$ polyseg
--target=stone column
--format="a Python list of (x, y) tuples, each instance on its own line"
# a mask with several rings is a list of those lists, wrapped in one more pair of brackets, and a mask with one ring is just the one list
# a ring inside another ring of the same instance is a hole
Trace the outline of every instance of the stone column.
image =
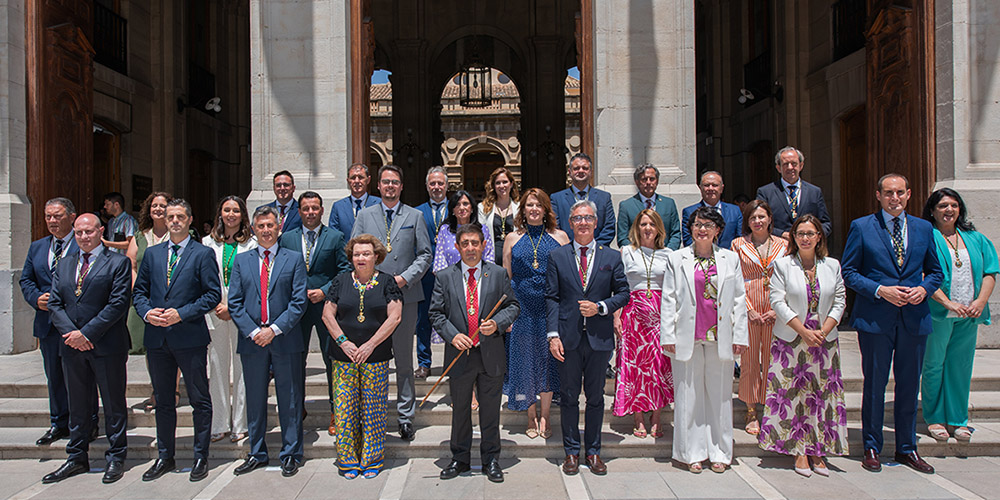
[(30, 205), (27, 195), (26, 162), (27, 141), (26, 136), (25, 31), (24, 0), (0, 0), (0, 354), (11, 354), (33, 349), (35, 345), (32, 330), (33, 311), (23, 299), (19, 286), (21, 271), (30, 243)]

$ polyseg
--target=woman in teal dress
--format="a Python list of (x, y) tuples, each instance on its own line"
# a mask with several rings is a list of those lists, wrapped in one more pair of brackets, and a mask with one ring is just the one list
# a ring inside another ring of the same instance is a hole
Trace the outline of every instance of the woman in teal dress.
[(950, 430), (958, 441), (970, 441), (972, 432), (968, 425), (968, 404), (978, 328), (982, 324), (990, 325), (989, 299), (995, 284), (995, 276), (1000, 270), (997, 254), (992, 242), (975, 228), (967, 218), (966, 206), (960, 195), (950, 188), (942, 188), (932, 193), (924, 206), (923, 217), (934, 225), (934, 236), (937, 253), (944, 275), (940, 288), (932, 295), (930, 303), (933, 329), (928, 339), (924, 359), (921, 389), (921, 399), (924, 418), (931, 436), (939, 441), (948, 441)]

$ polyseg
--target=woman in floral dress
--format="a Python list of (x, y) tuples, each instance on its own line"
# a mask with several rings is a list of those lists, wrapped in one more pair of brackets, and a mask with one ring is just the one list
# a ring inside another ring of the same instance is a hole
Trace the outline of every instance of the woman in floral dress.
[(767, 376), (767, 386), (759, 442), (762, 449), (795, 457), (795, 472), (808, 478), (814, 472), (825, 477), (830, 474), (822, 457), (829, 455), (846, 455), (848, 451), (846, 410), (840, 364), (839, 347), (836, 328), (845, 310), (846, 294), (839, 261), (827, 256), (826, 241), (820, 221), (813, 215), (807, 214), (798, 218), (791, 227), (788, 254), (775, 262), (770, 294), (771, 305), (777, 316), (771, 348), (771, 362)]

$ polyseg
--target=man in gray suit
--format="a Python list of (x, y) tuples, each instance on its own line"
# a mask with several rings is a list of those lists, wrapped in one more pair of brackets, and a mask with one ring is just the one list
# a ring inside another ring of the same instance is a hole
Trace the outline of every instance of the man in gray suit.
[(779, 150), (775, 157), (775, 167), (782, 178), (760, 187), (756, 194), (756, 198), (767, 202), (773, 212), (773, 234), (789, 240), (788, 232), (795, 219), (806, 213), (814, 215), (820, 220), (824, 233), (829, 236), (832, 229), (832, 223), (820, 188), (801, 179), (800, 174), (804, 167), (804, 154), (790, 145)]
[[(449, 480), (470, 469), (472, 435), (471, 404), (474, 385), (478, 394), (481, 435), (480, 452), (483, 472), (491, 482), (503, 482), (503, 473), (498, 461), (501, 446), (499, 429), (501, 396), (506, 366), (505, 332), (518, 316), (520, 309), (506, 272), (502, 267), (482, 260), (484, 236), (479, 224), (466, 224), (457, 229), (455, 246), (461, 254), (462, 262), (438, 271), (428, 316), (435, 328), (448, 343), (446, 347), (446, 359), (458, 358), (450, 373), (450, 392), (454, 405), (450, 443), (452, 461), (440, 474), (440, 479)], [(484, 319), (502, 297), (504, 302), (489, 320)]]
[(388, 254), (377, 270), (394, 276), (397, 284), (403, 293), (403, 307), (402, 320), (392, 337), (396, 370), (398, 419), (400, 436), (404, 441), (411, 441), (415, 436), (412, 422), (415, 406), (414, 373), (413, 366), (415, 329), (418, 303), (425, 299), (420, 280), (430, 267), (432, 259), (431, 244), (421, 212), (400, 202), (402, 187), (402, 169), (388, 163), (379, 169), (379, 188), (383, 202), (363, 209), (358, 215), (352, 233), (352, 238), (364, 234), (372, 234), (385, 244)]

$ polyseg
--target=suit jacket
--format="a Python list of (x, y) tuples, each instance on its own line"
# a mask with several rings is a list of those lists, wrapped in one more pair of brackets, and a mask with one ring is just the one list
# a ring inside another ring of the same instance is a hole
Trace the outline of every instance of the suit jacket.
[[(35, 241), (30, 245), (20, 280), (20, 285), (23, 297), (36, 312), (33, 325), (33, 335), (38, 338), (44, 338), (51, 334), (57, 334), (50, 320), (50, 312), (38, 308), (37, 301), (42, 294), (50, 292), (53, 279), (52, 273), (48, 262), (48, 252), (51, 247), (53, 236), (50, 235)], [(79, 250), (75, 240), (71, 236), (68, 248), (64, 250), (63, 260)]]
[[(716, 244), (725, 249), (729, 249), (733, 239), (740, 237), (742, 232), (743, 218), (742, 214), (738, 206), (720, 201), (722, 213), (725, 223), (725, 227), (723, 231), (720, 235)], [(691, 246), (692, 240), (688, 226), (688, 224), (691, 214), (698, 208), (706, 205), (703, 200), (683, 209), (681, 220), (682, 236), (683, 246)]]
[[(610, 351), (614, 349), (613, 312), (625, 306), (629, 300), (629, 288), (620, 253), (604, 245), (597, 244), (594, 254), (592, 270), (585, 291), (580, 280), (573, 242), (551, 250), (549, 255), (546, 273), (547, 287), (546, 294), (547, 316), (547, 332), (557, 332), (565, 349), (575, 350), (582, 341), (588, 341), (594, 351)], [(580, 314), (578, 300), (589, 300), (596, 303), (603, 301), (608, 310), (606, 315), (596, 315), (586, 319)], [(587, 338), (583, 338), (585, 325)]]
[(261, 324), (260, 260), (257, 250), (237, 255), (230, 280), (229, 311), (239, 331), (237, 353), (248, 354), (268, 349), (281, 353), (303, 353), (307, 347), (301, 334), (299, 324), (308, 304), (306, 268), (301, 254), (278, 246), (272, 265), (268, 285), (268, 308), (270, 323), (282, 330), (267, 347), (260, 347), (249, 337)]
[[(289, 231), (301, 227), (302, 224), (299, 212), (299, 205), (297, 200), (293, 198), (288, 208), (281, 228), (281, 232)], [(278, 211), (280, 219), (280, 208), (276, 200), (265, 205), (274, 207)]]
[[(436, 254), (436, 238), (439, 227), (447, 223), (447, 201), (444, 202), (443, 218), (435, 225), (432, 207), (429, 201), (415, 207), (422, 213), (427, 230), (431, 245), (432, 256)], [(424, 278), (430, 276), (433, 280), (433, 274), (427, 273)]]
[[(974, 290), (973, 297), (978, 297), (980, 293), (984, 275), (1000, 273), (997, 253), (992, 241), (983, 234), (977, 231), (963, 231), (959, 230), (958, 233), (966, 245), (969, 255), (969, 262), (965, 262), (972, 270)], [(951, 296), (952, 273), (954, 253), (949, 244), (937, 228), (933, 230), (938, 258), (942, 268), (943, 277), (940, 287), (947, 297)], [(935, 320), (942, 321), (946, 319), (949, 312), (944, 306), (935, 300), (930, 300), (929, 304), (932, 316)], [(979, 317), (973, 321), (977, 324), (991, 324), (991, 316), (988, 302), (984, 307)]]
[(149, 247), (144, 255), (133, 290), (133, 303), (139, 317), (145, 319), (146, 314), (153, 308), (176, 308), (182, 321), (167, 328), (145, 323), (144, 344), (147, 349), (161, 347), (166, 341), (173, 348), (180, 349), (207, 346), (211, 341), (209, 331), (204, 316), (215, 308), (221, 300), (221, 288), (220, 273), (214, 251), (191, 238), (175, 265), (171, 281), (168, 287), (166, 271), (171, 240)]
[[(319, 226), (315, 245), (310, 255), (311, 265), (307, 267), (307, 289), (321, 289), (325, 295), (329, 296), (333, 280), (337, 275), (344, 271), (350, 271), (353, 267), (347, 260), (344, 250), (345, 244), (343, 234), (337, 229)], [(280, 248), (286, 248), (297, 253), (304, 264), (304, 258), (302, 242), (304, 228), (298, 228), (282, 234), (279, 241)], [(317, 304), (322, 307), (322, 303)]]
[[(49, 304), (53, 326), (59, 336), (78, 329), (94, 346), (93, 355), (98, 356), (125, 354), (131, 349), (131, 342), (126, 323), (126, 319), (131, 298), (131, 261), (123, 255), (111, 252), (106, 247), (93, 262), (82, 284), (82, 295), (76, 297), (76, 269), (80, 257), (78, 252), (64, 257), (58, 264), (56, 274), (64, 278), (57, 279), (52, 288)], [(63, 343), (59, 346), (61, 354), (77, 350)]]
[[(228, 304), (228, 291), (229, 287), (225, 285), (222, 261), (223, 263), (224, 243), (215, 241), (210, 234), (202, 238), (202, 244), (214, 251), (217, 265), (219, 268), (219, 272), (221, 288), (221, 298), (220, 303)], [(255, 235), (245, 242), (237, 245), (237, 254), (246, 252), (255, 249), (257, 246)], [(218, 318), (213, 311), (205, 315), (206, 317), (209, 329), (212, 330), (219, 326), (223, 321)], [(233, 263), (235, 266), (235, 254), (233, 257)]]
[[(502, 267), (484, 260), (482, 264), (479, 298), (479, 315), (480, 323), (484, 322), (486, 317), (502, 296), (506, 295), (503, 304), (491, 318), (497, 323), (498, 329), (492, 336), (479, 335), (480, 345), (484, 366), (490, 376), (502, 376), (506, 371), (506, 351), (504, 337), (507, 328), (511, 326), (519, 314), (520, 306), (514, 295), (508, 275)], [(464, 278), (461, 262), (441, 270), (437, 273), (429, 311), (429, 318), (436, 331), (446, 340), (445, 353), (446, 359), (452, 359), (460, 353), (450, 342), (460, 333), (471, 335), (469, 330)], [(455, 375), (464, 373), (467, 356), (460, 356), (452, 369)]]
[[(665, 245), (672, 250), (680, 249), (681, 242), (681, 226), (675, 202), (672, 198), (655, 194), (655, 210), (663, 220), (666, 236)], [(619, 248), (624, 248), (630, 244), (628, 237), (631, 228), (637, 216), (645, 207), (638, 193), (637, 194), (620, 202), (617, 225), (617, 239)]]
[[(614, 241), (616, 221), (611, 199), (611, 195), (607, 192), (597, 188), (591, 187), (589, 191), (589, 199), (596, 204), (598, 218), (595, 230), (595, 238), (598, 243), (608, 246)], [(569, 237), (572, 242), (574, 238), (569, 219), (571, 207), (576, 203), (576, 196), (571, 187), (552, 194), (551, 200), (553, 208), (556, 214), (559, 226)]]
[[(795, 316), (804, 323), (808, 312), (808, 293), (806, 277), (799, 260), (787, 255), (775, 260), (770, 285), (769, 298), (771, 305), (777, 316), (773, 331), (774, 335), (787, 342), (793, 341), (798, 335), (788, 324)], [(840, 264), (835, 258), (828, 257), (817, 261), (815, 266), (820, 295), (817, 310), (818, 320), (820, 328), (829, 316), (839, 323), (846, 308), (846, 291), (841, 274)], [(825, 336), (828, 341), (839, 337), (836, 326)]]
[[(355, 221), (354, 209), (356, 208), (350, 195), (346, 197), (338, 200), (332, 204), (328, 223), (328, 227), (338, 229), (344, 235), (351, 235)], [(381, 202), (381, 198), (376, 196), (368, 195), (364, 203), (362, 208), (375, 205)]]
[[(661, 307), (661, 344), (675, 344), (674, 358), (679, 361), (689, 361), (693, 354), (696, 310), (695, 295), (695, 259), (693, 247), (688, 246), (668, 255), (667, 267), (664, 279)], [(719, 283), (718, 292), (717, 341), (719, 357), (724, 360), (734, 360), (732, 345), (748, 345), (748, 324), (744, 282), (738, 253), (716, 246), (714, 250)]]
[(386, 236), (386, 226), (381, 204), (369, 207), (360, 212), (352, 232), (352, 238), (364, 234), (371, 234), (384, 243), (388, 240), (392, 247), (392, 251), (376, 269), (394, 276), (401, 275), (407, 284), (402, 288), (404, 304), (415, 303), (425, 299), (420, 280), (430, 268), (433, 255), (431, 251), (431, 240), (428, 236), (421, 212), (400, 202), (396, 205), (390, 237)]
[[(937, 290), (943, 279), (942, 269), (936, 255), (932, 226), (929, 222), (907, 214), (907, 244), (902, 267), (897, 266), (889, 233), (881, 211), (852, 221), (843, 255), (842, 268), (843, 279), (847, 287), (857, 292), (853, 307), (851, 326), (860, 331), (871, 333), (891, 333), (895, 324), (902, 322), (904, 329), (915, 335), (928, 335), (932, 329), (929, 305), (930, 296)], [(883, 299), (876, 297), (876, 291), (880, 285), (890, 286), (925, 287), (927, 298), (919, 304), (909, 304), (897, 307)]]
[[(791, 208), (788, 202), (787, 193), (780, 179), (760, 187), (757, 191), (756, 198), (767, 202), (773, 212), (773, 234), (779, 236), (784, 232), (789, 231), (794, 220), (791, 215)], [(815, 215), (820, 220), (824, 232), (828, 237), (832, 230), (832, 223), (826, 207), (821, 188), (800, 179), (800, 190), (797, 214), (801, 215), (807, 213)]]

